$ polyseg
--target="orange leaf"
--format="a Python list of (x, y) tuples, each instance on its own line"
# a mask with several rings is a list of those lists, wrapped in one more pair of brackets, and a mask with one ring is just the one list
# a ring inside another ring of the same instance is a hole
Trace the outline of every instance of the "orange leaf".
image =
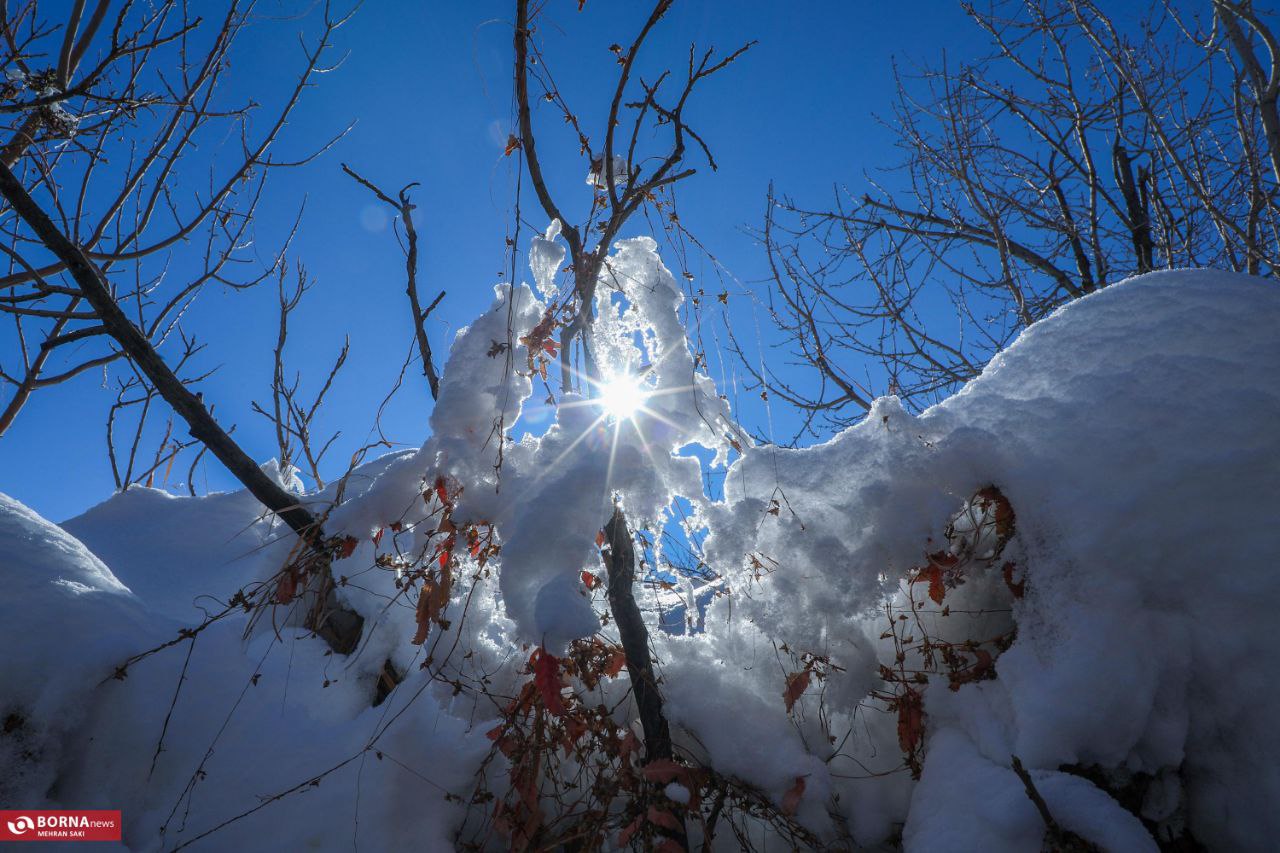
[(625, 653), (621, 648), (615, 649), (607, 665), (604, 670), (604, 674), (609, 677), (616, 677), (622, 670), (626, 663), (626, 658)]
[(804, 670), (787, 675), (786, 686), (783, 696), (787, 711), (791, 711), (795, 703), (805, 691), (810, 683), (810, 670)]
[(800, 776), (795, 779), (793, 786), (784, 794), (782, 802), (782, 810), (783, 814), (789, 816), (794, 814), (798, 808), (805, 791), (806, 785), (806, 776)]
[(522, 143), (520, 139), (514, 136), (515, 135), (510, 133), (504, 151), (504, 156), (508, 156), (522, 147)]
[(598, 548), (600, 548), (604, 546), (606, 539), (603, 530), (597, 532), (595, 539), (595, 543)]
[(417, 630), (411, 642), (416, 645), (422, 645), (427, 637), (430, 629), (431, 616), (430, 611), (430, 596), (425, 588), (419, 597), (416, 613)]

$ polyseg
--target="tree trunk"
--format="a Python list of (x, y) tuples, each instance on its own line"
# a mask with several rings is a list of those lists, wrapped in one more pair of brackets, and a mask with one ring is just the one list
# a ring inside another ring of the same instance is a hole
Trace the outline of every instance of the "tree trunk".
[(314, 609), (309, 624), (336, 652), (347, 653), (354, 648), (362, 628), (362, 619), (351, 611), (339, 616), (340, 608), (333, 607), (333, 592), (323, 531), (313, 515), (263, 471), (214, 420), (199, 397), (192, 393), (170, 369), (145, 335), (129, 320), (112, 295), (103, 271), (52, 222), (5, 164), (0, 163), (0, 193), (43, 243), (68, 269), (83, 296), (98, 316), (104, 328), (177, 414), (187, 422), (190, 434), (203, 443), (257, 500), (279, 517), (323, 558), (319, 596), (323, 605)]
[[(646, 762), (673, 757), (670, 729), (662, 709), (662, 698), (657, 686), (649, 650), (649, 635), (633, 593), (636, 560), (633, 541), (621, 509), (616, 509), (604, 531), (610, 550), (608, 565), (608, 600), (626, 657), (626, 663), (643, 730)], [(687, 838), (681, 821), (681, 830), (672, 836), (687, 850)]]

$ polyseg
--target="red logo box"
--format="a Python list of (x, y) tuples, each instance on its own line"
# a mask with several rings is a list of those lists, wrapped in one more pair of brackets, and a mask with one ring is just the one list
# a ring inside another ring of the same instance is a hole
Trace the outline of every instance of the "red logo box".
[(117, 810), (0, 810), (0, 841), (122, 841), (121, 811)]

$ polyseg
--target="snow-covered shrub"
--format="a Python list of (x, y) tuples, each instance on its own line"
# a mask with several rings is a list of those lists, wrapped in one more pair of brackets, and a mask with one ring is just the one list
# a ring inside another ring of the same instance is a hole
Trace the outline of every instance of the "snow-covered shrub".
[[(178, 500), (135, 488), (65, 525), (139, 596), (101, 590), (75, 630), (143, 621), (137, 633), (86, 658), (51, 642), (50, 661), (93, 664), (57, 702), (17, 692), (22, 708), (79, 706), (84, 723), (50, 736), (62, 748), (16, 787), (23, 802), (123, 807), (131, 847), (313, 847), (549, 844), (579, 836), (612, 845), (657, 843), (660, 830), (681, 822), (692, 845), (714, 831), (716, 848), (901, 843), (908, 850), (1038, 851), (1046, 826), (1012, 760), (1015, 755), (1059, 828), (1109, 850), (1149, 849), (1186, 829), (1212, 849), (1262, 849), (1280, 830), (1269, 803), (1280, 796), (1274, 672), (1280, 671), (1268, 617), (1280, 578), (1270, 567), (1280, 479), (1279, 293), (1254, 279), (1208, 272), (1161, 272), (1109, 287), (1036, 324), (959, 394), (916, 417), (885, 397), (864, 422), (813, 448), (753, 446), (690, 353), (678, 316), (682, 295), (648, 239), (621, 242), (602, 273), (592, 345), (603, 376), (626, 382), (641, 407), (629, 416), (603, 411), (597, 398), (562, 397), (539, 435), (522, 418), (539, 401), (558, 315), (528, 286), (498, 286), (492, 307), (454, 339), (425, 445), (366, 465), (329, 490), (303, 497), (342, 546), (332, 564), (340, 598), (366, 620), (361, 645), (347, 658), (331, 654), (288, 613), (301, 603), (287, 535), (242, 494)], [(665, 530), (684, 506), (683, 528), (706, 538), (698, 558), (719, 576), (701, 633), (650, 635), (676, 760), (647, 763), (601, 580), (602, 526), (618, 506), (637, 529)], [(0, 626), (6, 648), (27, 648), (67, 605), (47, 582), (49, 560), (25, 557), (22, 621)], [(106, 573), (70, 536), (16, 508), (3, 532), (4, 552), (35, 528)], [(724, 500), (708, 499), (694, 445), (726, 468)], [(557, 234), (550, 228), (536, 254), (542, 296)], [(6, 687), (38, 659), (25, 653), (2, 663)], [(131, 664), (123, 681), (109, 678), (119, 663), (171, 639), (177, 643)], [(217, 620), (191, 620), (193, 603)]]

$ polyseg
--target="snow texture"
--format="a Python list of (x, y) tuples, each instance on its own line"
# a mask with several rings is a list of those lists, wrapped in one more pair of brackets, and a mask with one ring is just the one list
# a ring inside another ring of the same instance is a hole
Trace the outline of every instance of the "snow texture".
[[(1271, 637), (1280, 580), (1270, 561), (1280, 544), (1280, 387), (1280, 290), (1255, 278), (1207, 271), (1159, 272), (1108, 287), (1037, 323), (956, 396), (914, 417), (893, 398), (879, 399), (865, 420), (817, 447), (755, 446), (738, 431), (713, 382), (697, 369), (680, 318), (683, 295), (647, 237), (618, 243), (601, 273), (590, 347), (602, 379), (637, 381), (645, 401), (634, 418), (610, 417), (592, 393), (563, 396), (540, 435), (528, 427), (541, 413), (525, 339), (547, 309), (531, 287), (498, 285), (492, 307), (454, 339), (423, 447), (370, 462), (337, 488), (299, 498), (327, 515), (326, 532), (359, 540), (335, 570), (355, 579), (338, 593), (367, 620), (362, 649), (343, 660), (281, 612), (252, 625), (238, 612), (111, 679), (116, 664), (172, 638), (238, 589), (271, 580), (292, 542), (244, 492), (185, 499), (135, 487), (58, 528), (0, 495), (0, 642), (13, 652), (0, 659), (0, 713), (20, 716), (22, 728), (0, 735), (0, 800), (25, 806), (123, 808), (132, 849), (166, 849), (200, 838), (194, 849), (449, 849), (465, 829), (465, 807), (497, 709), (435, 680), (421, 665), (433, 641), (466, 649), (466, 677), (485, 677), (495, 695), (515, 695), (532, 645), (558, 655), (569, 642), (601, 632), (602, 593), (585, 589), (581, 572), (599, 570), (596, 535), (617, 505), (634, 528), (657, 532), (673, 522), (676, 499), (689, 508), (685, 529), (706, 536), (701, 559), (721, 575), (699, 633), (652, 633), (667, 712), (679, 752), (751, 784), (780, 806), (803, 779), (796, 817), (821, 839), (878, 846), (900, 832), (905, 850), (1039, 851), (1045, 827), (1010, 763), (1018, 755), (1060, 826), (1110, 851), (1148, 851), (1186, 826), (1212, 850), (1263, 850), (1280, 832), (1279, 648)], [(1004, 554), (1017, 562), (1026, 597), (1013, 600), (997, 569), (976, 574), (947, 595), (955, 615), (926, 615), (938, 637), (1017, 628), (1015, 641), (995, 661), (995, 678), (948, 690), (944, 679), (925, 686), (924, 770), (918, 783), (904, 772), (894, 717), (865, 709), (894, 646), (883, 637), (885, 601), (902, 602), (904, 579), (976, 490), (996, 484), (1017, 512), (1017, 532)], [(502, 548), (483, 571), (464, 556), (449, 628), (435, 627), (426, 646), (413, 645), (414, 615), (379, 558), (428, 552), (441, 506), (432, 484), (443, 480), (457, 496), (452, 520), (492, 524)], [(784, 648), (827, 656), (837, 667), (786, 711)], [(549, 299), (564, 255), (555, 222), (529, 251), (537, 292)], [(1088, 778), (1147, 779), (1140, 818)], [(623, 726), (634, 723), (625, 677), (595, 688)], [(383, 706), (369, 707), (385, 660), (409, 675)], [(723, 501), (703, 495), (703, 459), (727, 468)], [(672, 783), (665, 796), (684, 803), (691, 791)], [(821, 722), (851, 736), (832, 745)]]

